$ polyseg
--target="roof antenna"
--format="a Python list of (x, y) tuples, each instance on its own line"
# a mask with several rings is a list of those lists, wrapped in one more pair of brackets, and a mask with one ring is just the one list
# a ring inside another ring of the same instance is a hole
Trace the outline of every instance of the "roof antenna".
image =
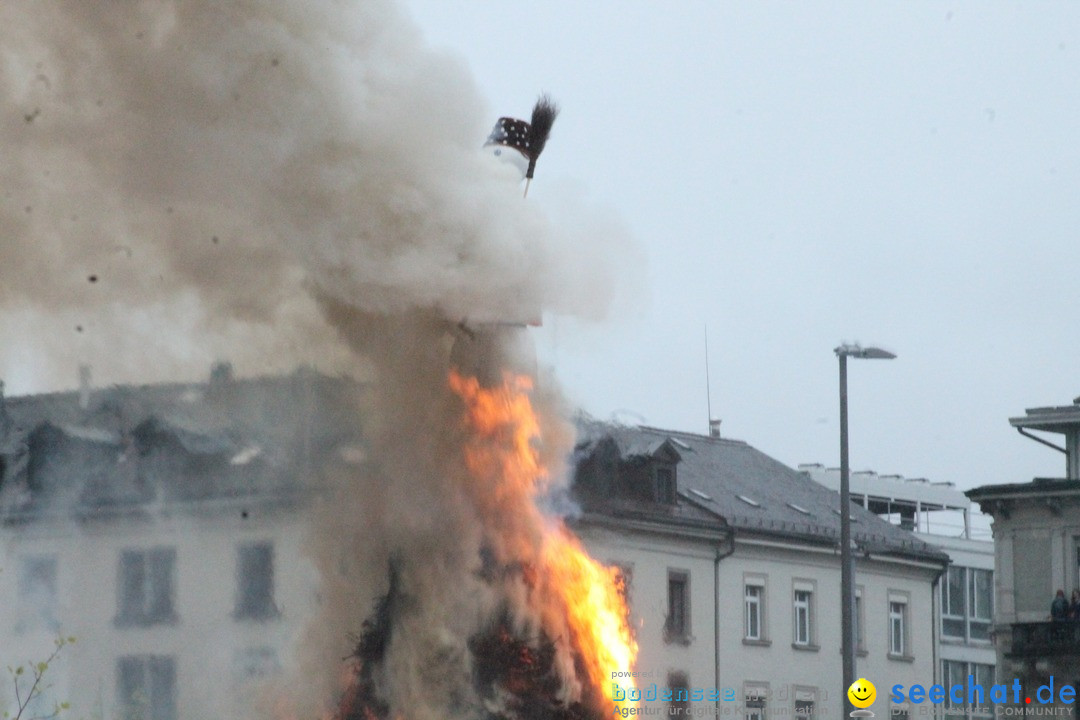
[(721, 420), (713, 417), (711, 410), (711, 387), (709, 371), (708, 340), (707, 327), (707, 322), (704, 327), (705, 343), (705, 359), (706, 381), (707, 404), (709, 436), (713, 438), (720, 438), (720, 428)]

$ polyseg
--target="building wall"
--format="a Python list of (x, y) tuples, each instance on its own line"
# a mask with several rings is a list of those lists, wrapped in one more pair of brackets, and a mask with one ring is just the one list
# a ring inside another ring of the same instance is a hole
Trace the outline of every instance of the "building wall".
[[(761, 545), (736, 540), (736, 553), (721, 564), (721, 595), (731, 610), (721, 614), (723, 684), (737, 687), (753, 683), (767, 683), (788, 715), (793, 714), (794, 688), (814, 689), (822, 707), (836, 713), (843, 703), (841, 641), (840, 567), (838, 554), (820, 549), (776, 544)], [(934, 672), (932, 625), (922, 618), (932, 618), (932, 580), (936, 569), (908, 567), (899, 563), (857, 560), (855, 584), (861, 599), (861, 627), (864, 637), (856, 661), (856, 674), (878, 684), (897, 683), (925, 682)], [(747, 578), (767, 575), (766, 594), (768, 646), (744, 641), (743, 587)], [(815, 587), (816, 605), (813, 615), (816, 649), (806, 650), (793, 644), (793, 593), (797, 584), (809, 582)], [(888, 607), (890, 598), (907, 601), (906, 626), (907, 651), (902, 659), (888, 656)], [(880, 693), (877, 708), (885, 699)]]
[(1008, 519), (1000, 518), (995, 521), (995, 541), (998, 546), (998, 576), (999, 604), (997, 618), (999, 623), (1036, 622), (1049, 618), (1051, 602), (1057, 589), (1063, 589), (1067, 595), (1080, 586), (1077, 546), (1080, 542), (1080, 506), (1071, 506), (1072, 512), (1062, 512), (1060, 506), (1055, 513), (1045, 506), (1023, 505), (1015, 508)]
[[(628, 587), (631, 609), (631, 622), (639, 648), (637, 670), (650, 675), (639, 680), (639, 686), (646, 687), (652, 683), (666, 687), (669, 674), (683, 673), (691, 687), (712, 687), (714, 683), (714, 607), (713, 603), (714, 573), (717, 544), (704, 539), (683, 538), (640, 532), (631, 533), (593, 526), (577, 528), (590, 554), (599, 561), (630, 569), (631, 579)], [(668, 611), (668, 570), (688, 573), (690, 581), (690, 640), (686, 643), (665, 639), (664, 624)]]
[[(1053, 675), (1057, 689), (1063, 684), (1080, 685), (1080, 651), (1074, 643), (1063, 648), (1061, 639), (1080, 636), (1075, 622), (1049, 623), (1051, 602), (1057, 589), (1065, 590), (1066, 598), (1079, 583), (1077, 546), (1080, 541), (1080, 504), (1071, 498), (1039, 496), (1036, 482), (1030, 494), (1008, 499), (1008, 509), (995, 508), (994, 526), (995, 556), (995, 627), (997, 659), (997, 683), (1012, 683), (1014, 678), (1020, 680), (1025, 694), (1034, 698), (1038, 688), (1048, 683)], [(1036, 635), (1028, 648), (1036, 651), (1013, 655), (1015, 624), (1035, 624)], [(1063, 712), (1073, 713), (1073, 704), (1060, 705)]]
[[(63, 649), (62, 661), (48, 671), (51, 698), (72, 702), (71, 717), (120, 717), (117, 693), (118, 658), (148, 656), (173, 658), (177, 718), (201, 718), (227, 713), (234, 717), (252, 706), (261, 679), (274, 676), (287, 660), (287, 651), (314, 600), (315, 572), (300, 554), (301, 525), (292, 513), (235, 507), (235, 511), (218, 510), (203, 516), (160, 516), (152, 520), (120, 519), (58, 524), (42, 523), (3, 531), (0, 588), (0, 662), (8, 664), (46, 658), (56, 636), (75, 636), (76, 643)], [(125, 550), (175, 549), (173, 587), (176, 622), (142, 627), (118, 626), (120, 554)], [(281, 613), (264, 621), (234, 619), (237, 553), (240, 543), (272, 543), (274, 562), (274, 602)], [(56, 558), (57, 628), (45, 622), (28, 629), (27, 599), (20, 597), (19, 568), (27, 556)]]
[[(721, 689), (721, 713), (741, 717), (744, 694), (757, 688), (767, 688), (766, 717), (795, 716), (795, 700), (813, 697), (820, 712), (842, 711), (840, 587), (839, 555), (831, 550), (781, 541), (756, 542), (736, 534), (734, 553), (719, 562), (719, 634), (714, 636), (713, 576), (716, 545), (704, 541), (659, 539), (651, 536), (584, 528), (581, 534), (590, 552), (600, 560), (633, 566), (633, 580), (630, 594), (639, 647), (637, 669), (654, 675), (641, 681), (663, 683), (668, 672), (685, 671), (691, 686)], [(881, 690), (895, 684), (928, 683), (934, 677), (933, 580), (940, 568), (866, 559), (857, 564), (856, 583), (862, 595), (865, 650), (857, 659), (857, 672), (879, 685), (877, 708), (887, 708), (887, 694)], [(667, 567), (686, 567), (692, 574), (693, 641), (687, 647), (666, 642), (662, 630), (666, 612)], [(764, 639), (760, 642), (746, 640), (744, 590), (747, 580), (764, 583)], [(811, 648), (793, 645), (793, 590), (812, 587), (813, 597)], [(907, 601), (907, 652), (902, 659), (888, 656), (888, 606), (890, 599)], [(691, 702), (691, 712), (713, 713), (713, 701)], [(719, 682), (714, 675), (715, 641), (720, 646)]]
[[(909, 513), (908, 522), (919, 539), (948, 553), (952, 567), (964, 569), (965, 576), (973, 569), (993, 572), (995, 567), (994, 543), (990, 539), (989, 516), (973, 511), (971, 501), (950, 483), (931, 483), (923, 479), (914, 480), (868, 472), (854, 472), (850, 479), (854, 502), (868, 508), (890, 522), (902, 524), (904, 508)], [(992, 640), (966, 638), (959, 640), (945, 635), (942, 615), (944, 598), (943, 591), (948, 577), (942, 576), (935, 596), (933, 615), (924, 619), (934, 623), (937, 659), (932, 682), (945, 682), (947, 666), (952, 674), (985, 673), (986, 668), (996, 666), (997, 656)], [(800, 465), (800, 469), (817, 482), (833, 489), (839, 489), (840, 477), (838, 468), (825, 468), (820, 465)], [(929, 678), (919, 681), (926, 684)]]
[[(979, 666), (992, 666), (996, 674), (997, 654), (992, 635), (990, 639), (969, 639), (959, 640), (946, 635), (942, 616), (944, 607), (944, 588), (948, 576), (943, 576), (938, 584), (938, 594), (935, 606), (935, 618), (938, 642), (939, 665), (936, 678), (938, 682), (945, 682), (945, 663), (953, 663), (956, 668), (963, 666), (962, 677), (977, 670)], [(949, 554), (951, 567), (973, 569), (992, 572), (996, 583), (994, 546), (992, 542), (930, 535), (920, 535), (921, 539), (938, 546)], [(994, 606), (991, 610), (991, 619), (996, 607), (997, 600), (995, 591)]]

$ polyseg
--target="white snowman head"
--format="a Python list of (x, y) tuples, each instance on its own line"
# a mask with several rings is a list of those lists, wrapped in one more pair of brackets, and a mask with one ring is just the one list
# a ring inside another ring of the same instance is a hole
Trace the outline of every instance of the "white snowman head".
[(531, 159), (529, 146), (530, 142), (531, 127), (529, 123), (523, 120), (509, 117), (500, 117), (483, 147), (484, 151), (499, 159), (512, 165), (520, 171), (521, 177), (525, 178)]

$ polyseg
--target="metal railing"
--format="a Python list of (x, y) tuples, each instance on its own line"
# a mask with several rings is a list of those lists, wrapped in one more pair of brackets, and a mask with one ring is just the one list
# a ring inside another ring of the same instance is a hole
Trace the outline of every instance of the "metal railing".
[(1038, 657), (1072, 655), (1080, 656), (1080, 621), (1065, 621), (1032, 622), (1012, 624), (1012, 636), (1011, 649), (1008, 655), (1012, 657)]

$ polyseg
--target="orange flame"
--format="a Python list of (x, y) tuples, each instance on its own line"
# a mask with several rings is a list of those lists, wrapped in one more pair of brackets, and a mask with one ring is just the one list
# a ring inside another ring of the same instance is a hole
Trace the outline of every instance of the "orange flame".
[(469, 433), (464, 449), (466, 466), (474, 483), (474, 499), (487, 518), (497, 518), (495, 531), (507, 557), (499, 559), (525, 562), (534, 568), (536, 580), (529, 600), (554, 636), (567, 632), (586, 672), (586, 680), (596, 697), (602, 698), (609, 712), (617, 705), (605, 691), (612, 673), (631, 671), (638, 651), (628, 623), (628, 613), (618, 569), (605, 567), (590, 557), (563, 521), (543, 515), (536, 501), (549, 488), (549, 475), (542, 463), (537, 445), (540, 437), (540, 423), (530, 401), (531, 379), (507, 374), (499, 387), (482, 388), (476, 378), (465, 377), (452, 371), (448, 380), (450, 388), (464, 401), (467, 410), (465, 420)]

